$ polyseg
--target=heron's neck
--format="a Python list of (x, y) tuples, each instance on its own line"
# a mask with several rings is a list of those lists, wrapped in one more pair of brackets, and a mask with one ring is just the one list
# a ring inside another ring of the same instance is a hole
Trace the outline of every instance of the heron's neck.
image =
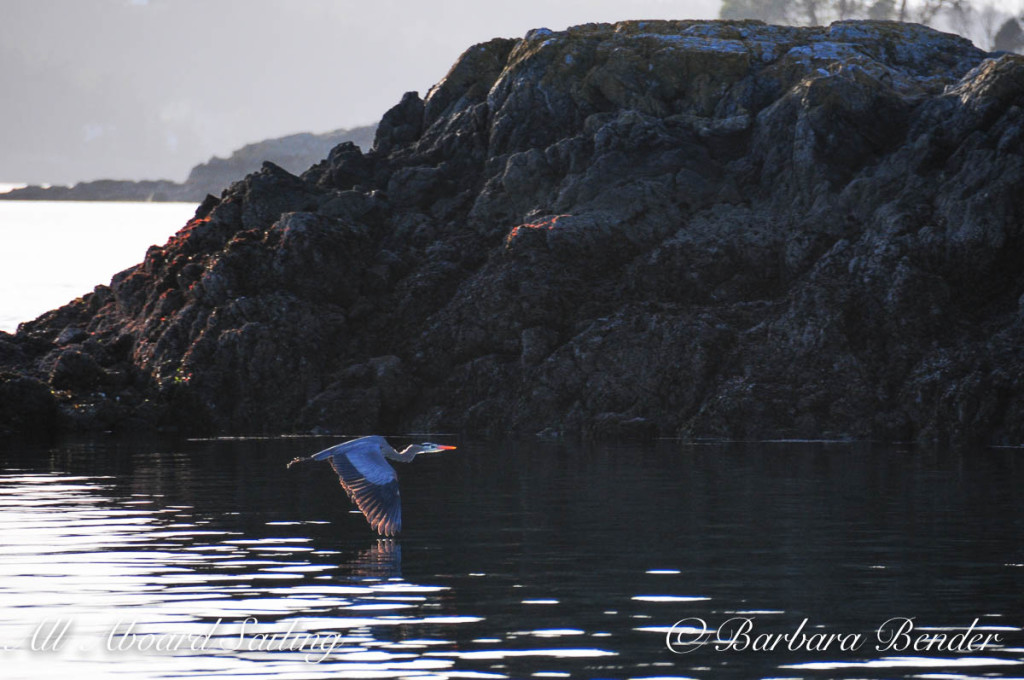
[(414, 444), (407, 447), (400, 452), (396, 451), (389, 446), (383, 451), (384, 457), (401, 462), (410, 462), (422, 451), (422, 447)]

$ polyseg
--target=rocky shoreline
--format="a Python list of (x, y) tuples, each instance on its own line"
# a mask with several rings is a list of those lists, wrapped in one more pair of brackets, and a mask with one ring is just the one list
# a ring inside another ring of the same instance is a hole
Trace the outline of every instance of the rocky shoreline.
[(447, 431), (614, 437), (656, 436), (744, 438), (839, 437), (950, 443), (1024, 443), (1024, 275), (1019, 265), (1024, 254), (1024, 58), (984, 53), (961, 38), (911, 24), (848, 22), (813, 28), (776, 27), (754, 22), (651, 22), (533, 31), (523, 39), (499, 39), (470, 48), (424, 99), (410, 92), (382, 119), (370, 153), (344, 143), (299, 177), (270, 164), (206, 201), (179, 234), (95, 292), (0, 336), (0, 428), (9, 431), (171, 429), (196, 433)]
[(264, 161), (269, 161), (294, 172), (300, 172), (322, 159), (332, 147), (347, 141), (368, 149), (372, 143), (375, 126), (364, 126), (318, 134), (302, 133), (246, 145), (232, 153), (228, 158), (213, 157), (208, 161), (193, 167), (185, 181), (155, 180), (131, 181), (106, 179), (78, 183), (72, 186), (47, 186), (31, 185), (0, 194), (0, 200), (38, 200), (176, 202), (200, 202), (209, 194), (219, 195), (223, 189), (238, 179), (252, 172), (258, 171)]

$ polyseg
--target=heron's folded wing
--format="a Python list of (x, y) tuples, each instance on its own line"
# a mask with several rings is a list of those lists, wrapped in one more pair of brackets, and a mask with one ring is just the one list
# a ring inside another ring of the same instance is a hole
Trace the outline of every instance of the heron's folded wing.
[(398, 482), (393, 468), (378, 454), (365, 453), (360, 451), (351, 451), (332, 455), (329, 460), (350, 498), (367, 519), (373, 529), (383, 536), (393, 536), (401, 530), (401, 506)]

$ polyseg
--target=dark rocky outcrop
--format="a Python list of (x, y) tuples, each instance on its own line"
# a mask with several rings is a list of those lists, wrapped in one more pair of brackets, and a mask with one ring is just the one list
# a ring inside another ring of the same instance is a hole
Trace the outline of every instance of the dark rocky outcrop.
[(369, 148), (375, 134), (375, 126), (365, 126), (319, 134), (301, 133), (247, 145), (235, 151), (227, 158), (214, 157), (192, 169), (187, 179), (181, 183), (165, 180), (126, 181), (122, 180), (99, 180), (79, 183), (72, 186), (29, 186), (0, 194), (0, 200), (41, 200), (191, 202), (200, 202), (209, 194), (219, 195), (223, 189), (239, 178), (259, 170), (263, 162), (268, 161), (294, 172), (300, 172), (324, 157), (327, 152), (339, 144), (348, 141), (364, 148)]
[(343, 144), (299, 177), (269, 164), (205, 203), (180, 233), (107, 285), (0, 338), (1, 399), (32, 405), (3, 414), (0, 426), (15, 429), (57, 420), (60, 427), (173, 427), (215, 432), (446, 430), (632, 436), (734, 437), (841, 437), (1018, 443), (1024, 441), (1024, 145), (1024, 58), (983, 53), (962, 39), (911, 24), (843, 22), (824, 28), (771, 27), (755, 22), (630, 22), (531, 33), (523, 40), (498, 40), (472, 47), (425, 98), (410, 93), (382, 119), (372, 152)]

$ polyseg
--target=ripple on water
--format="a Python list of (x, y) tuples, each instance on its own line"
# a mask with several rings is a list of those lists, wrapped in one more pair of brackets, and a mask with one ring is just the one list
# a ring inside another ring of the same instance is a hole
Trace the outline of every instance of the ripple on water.
[[(401, 542), (369, 538), (362, 518), (351, 518), (333, 480), (324, 479), (325, 500), (308, 492), (307, 481), (281, 477), (278, 463), (296, 452), (273, 449), (272, 465), (242, 465), (253, 447), (240, 443), (196, 443), (195, 447), (220, 446), (219, 455), (135, 454), (124, 475), (94, 477), (20, 469), (0, 479), (0, 646), (29, 639), (28, 621), (74, 618), (75, 644), (56, 656), (13, 650), (4, 655), (4, 679), (122, 674), (126, 677), (487, 678), (603, 677), (643, 679), (733, 676), (772, 677), (1002, 678), (1019, 677), (1024, 653), (1016, 611), (988, 597), (978, 630), (1003, 635), (1007, 644), (984, 654), (869, 658), (831, 654), (740, 654), (701, 649), (675, 656), (665, 647), (667, 634), (710, 633), (731, 617), (755, 617), (773, 632), (793, 630), (807, 608), (855, 583), (856, 593), (887, 612), (896, 607), (915, 611), (923, 635), (959, 629), (928, 624), (961, 622), (928, 609), (931, 588), (941, 587), (944, 608), (976, 602), (1000, 588), (1019, 594), (1019, 535), (1008, 531), (1006, 548), (991, 537), (1003, 535), (997, 516), (1024, 517), (992, 508), (991, 479), (977, 497), (985, 500), (970, 526), (985, 535), (976, 545), (944, 523), (956, 513), (930, 509), (927, 543), (896, 529), (906, 513), (860, 505), (885, 493), (849, 493), (851, 459), (813, 458), (814, 464), (791, 465), (791, 458), (726, 456), (687, 452), (689, 487), (665, 473), (639, 478), (636, 461), (587, 459), (588, 475), (607, 465), (608, 476), (581, 490), (571, 457), (545, 455), (507, 475), (478, 472), (474, 465), (502, 464), (502, 457), (479, 458), (450, 479), (428, 460), (402, 483), (414, 530)], [(813, 621), (817, 629), (865, 633), (875, 621), (858, 609), (859, 619)], [(911, 487), (898, 466), (876, 476), (874, 467), (862, 478)], [(832, 465), (838, 470), (830, 490), (804, 501)], [(206, 648), (159, 651), (159, 646), (200, 640)], [(865, 539), (864, 517), (879, 514), (876, 533)], [(968, 484), (957, 470), (946, 492)], [(1002, 465), (996, 479), (1013, 478), (1013, 465)], [(125, 650), (105, 651), (109, 639)], [(552, 476), (538, 485), (538, 469)], [(472, 521), (484, 511), (487, 523)]]

